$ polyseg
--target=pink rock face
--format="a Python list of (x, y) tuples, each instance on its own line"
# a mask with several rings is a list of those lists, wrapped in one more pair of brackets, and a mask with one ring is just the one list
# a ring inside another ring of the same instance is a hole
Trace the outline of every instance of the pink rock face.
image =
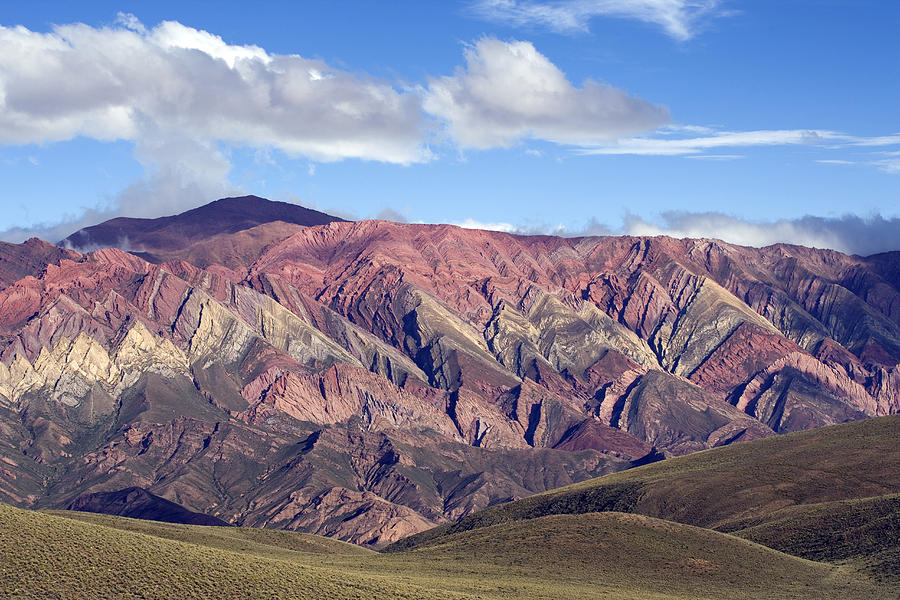
[[(239, 524), (294, 528), (377, 546), (474, 510), (667, 455), (900, 410), (900, 336), (897, 256), (860, 257), (785, 245), (754, 249), (708, 240), (622, 237), (588, 238), (525, 237), (439, 225), (408, 225), (381, 221), (345, 222), (328, 218), (312, 226), (242, 214), (263, 201), (230, 201), (221, 215), (211, 206), (166, 220), (124, 220), (92, 231), (106, 235), (125, 227), (144, 245), (133, 254), (113, 247), (82, 254), (36, 240), (0, 249), (0, 501), (56, 507), (85, 492), (140, 487), (197, 511)], [(182, 223), (201, 233), (175, 236)]]

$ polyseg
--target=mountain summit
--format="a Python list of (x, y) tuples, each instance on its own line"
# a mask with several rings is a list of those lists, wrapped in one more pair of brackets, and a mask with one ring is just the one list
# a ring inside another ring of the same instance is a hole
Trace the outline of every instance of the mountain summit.
[(118, 217), (99, 224), (78, 230), (61, 241), (59, 245), (81, 250), (115, 247), (134, 252), (153, 262), (163, 262), (172, 252), (182, 250), (196, 243), (224, 234), (232, 234), (264, 224), (275, 222), (307, 226), (312, 226), (344, 221), (340, 218), (290, 203), (273, 201), (253, 195), (220, 199), (194, 209), (175, 215), (150, 219), (144, 218)]

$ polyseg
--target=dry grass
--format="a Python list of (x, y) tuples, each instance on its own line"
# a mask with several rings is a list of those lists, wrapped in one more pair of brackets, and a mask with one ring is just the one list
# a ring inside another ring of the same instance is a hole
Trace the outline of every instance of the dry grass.
[(40, 513), (0, 505), (0, 595), (6, 598), (410, 598), (595, 598), (650, 599), (715, 598), (737, 599), (794, 598), (888, 598), (892, 596), (846, 568), (797, 559), (729, 535), (640, 516), (615, 513), (553, 516), (484, 528), (447, 537), (411, 551), (384, 555), (315, 536), (276, 531), (174, 525), (83, 513)]

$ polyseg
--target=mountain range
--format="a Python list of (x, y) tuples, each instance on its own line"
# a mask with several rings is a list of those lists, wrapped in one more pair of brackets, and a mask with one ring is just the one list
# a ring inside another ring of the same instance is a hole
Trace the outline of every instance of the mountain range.
[(900, 412), (900, 252), (863, 257), (790, 245), (749, 248), (710, 239), (522, 236), (450, 226), (343, 220), (296, 206), (251, 196), (227, 199), (162, 219), (117, 219), (78, 231), (57, 245), (35, 239), (19, 244), (0, 244), (0, 500), (24, 508), (64, 508), (85, 494), (137, 488), (235, 525), (298, 530), (378, 548), (444, 523), (456, 522), (484, 508), (625, 469), (709, 448)]

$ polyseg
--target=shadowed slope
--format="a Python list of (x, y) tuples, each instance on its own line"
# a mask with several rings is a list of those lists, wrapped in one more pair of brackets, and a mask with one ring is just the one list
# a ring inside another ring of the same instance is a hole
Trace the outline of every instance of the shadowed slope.
[(218, 518), (201, 513), (190, 511), (175, 503), (155, 495), (139, 487), (132, 487), (116, 491), (91, 493), (79, 496), (67, 506), (67, 510), (107, 514), (138, 519), (187, 524), (210, 526), (229, 526), (226, 522)]
[(892, 494), (878, 497), (794, 506), (742, 523), (746, 528), (734, 530), (733, 534), (796, 556), (802, 556), (813, 560), (846, 562), (878, 579), (900, 585), (900, 495)]

